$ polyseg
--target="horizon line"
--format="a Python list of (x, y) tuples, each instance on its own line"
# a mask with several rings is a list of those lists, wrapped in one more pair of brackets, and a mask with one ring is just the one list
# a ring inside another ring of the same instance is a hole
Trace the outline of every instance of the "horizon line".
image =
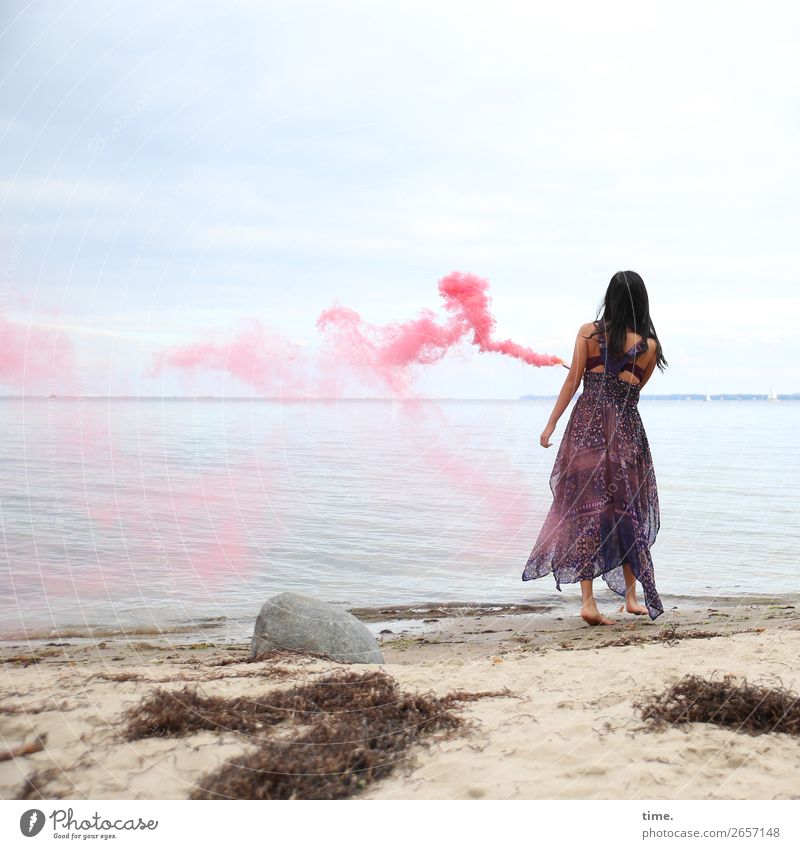
[[(412, 396), (400, 398), (389, 396), (351, 396), (331, 397), (304, 395), (292, 396), (262, 396), (258, 395), (242, 396), (187, 395), (63, 394), (50, 393), (49, 395), (0, 395), (0, 400), (218, 400), (241, 401), (382, 401), (396, 402), (417, 401), (507, 401), (548, 400), (557, 398), (559, 394), (494, 398), (446, 396)], [(787, 400), (800, 399), (800, 392), (788, 393), (726, 392), (713, 393), (693, 392), (673, 392), (675, 393), (643, 394), (640, 398), (672, 400), (715, 400), (741, 399), (745, 395), (748, 399), (761, 400)]]

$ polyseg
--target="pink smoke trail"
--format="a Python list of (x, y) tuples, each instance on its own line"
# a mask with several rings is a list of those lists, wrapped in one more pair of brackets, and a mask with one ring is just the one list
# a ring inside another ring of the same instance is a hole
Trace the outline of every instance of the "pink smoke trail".
[(431, 364), (442, 358), (463, 335), (463, 330), (453, 324), (438, 325), (432, 312), (424, 310), (419, 318), (398, 324), (375, 326), (363, 321), (358, 313), (350, 309), (337, 305), (323, 311), (317, 319), (317, 328), (328, 335), (329, 343), (337, 358), (347, 368), (351, 368), (369, 378), (377, 377), (381, 383), (396, 393), (406, 393), (412, 380), (407, 368), (414, 364)]
[(155, 353), (147, 376), (156, 376), (167, 367), (178, 368), (190, 373), (203, 370), (225, 372), (252, 386), (259, 392), (265, 395), (297, 382), (297, 368), (301, 363), (301, 351), (298, 346), (267, 331), (256, 318), (243, 321), (237, 337), (233, 342), (204, 341), (183, 346), (177, 346)]
[[(455, 271), (439, 280), (438, 289), (448, 315), (442, 320), (431, 309), (422, 309), (416, 318), (379, 326), (365, 322), (357, 312), (338, 303), (319, 314), (316, 325), (327, 343), (312, 367), (315, 390), (324, 390), (325, 397), (341, 397), (341, 386), (332, 373), (356, 374), (390, 391), (393, 397), (406, 396), (412, 388), (417, 367), (433, 364), (464, 341), (487, 353), (499, 353), (538, 367), (565, 364), (559, 357), (539, 353), (512, 340), (495, 340), (496, 321), (490, 311), (489, 282), (479, 276)], [(296, 366), (308, 364), (297, 346), (267, 331), (256, 319), (245, 321), (232, 341), (209, 340), (170, 348), (153, 355), (152, 376), (172, 367), (189, 374), (212, 371), (227, 373), (253, 387), (259, 394), (268, 395), (278, 389), (283, 397), (301, 393), (302, 388)], [(444, 442), (434, 442), (420, 430), (423, 420), (433, 412), (414, 404), (408, 411), (406, 438), (421, 445), (418, 456), (450, 486), (478, 500), (493, 523), (501, 527), (506, 537), (519, 532), (532, 509), (522, 476), (510, 466), (499, 475), (495, 469), (489, 474), (467, 463)], [(210, 553), (208, 559), (198, 564), (200, 575), (224, 569), (224, 563), (240, 563), (244, 554), (242, 526), (223, 534), (220, 546)], [(183, 493), (190, 515), (200, 508), (196, 497)], [(440, 420), (445, 415), (437, 410)]]
[(440, 280), (438, 286), (440, 294), (445, 299), (445, 308), (453, 314), (453, 322), (462, 329), (463, 334), (473, 330), (472, 344), (476, 345), (480, 351), (501, 353), (538, 367), (557, 365), (561, 365), (565, 362), (560, 358), (552, 355), (540, 354), (511, 340), (496, 341), (492, 338), (496, 322), (489, 310), (491, 300), (488, 295), (489, 285), (488, 281), (473, 274), (455, 271)]
[[(440, 405), (413, 399), (403, 401), (397, 423), (410, 447), (409, 464), (435, 472), (434, 478), (458, 496), (466, 494), (478, 504), (488, 520), (487, 533), (493, 527), (500, 528), (504, 540), (514, 539), (522, 530), (533, 511), (533, 504), (524, 475), (509, 462), (497, 464), (488, 457), (478, 465), (451, 449), (452, 424)], [(495, 554), (491, 547), (497, 545), (490, 532), (479, 544), (488, 546), (487, 555)], [(476, 542), (470, 539), (469, 546), (474, 550)]]
[[(510, 339), (497, 341), (493, 338), (496, 322), (490, 311), (489, 282), (477, 275), (454, 271), (439, 281), (438, 289), (449, 317), (441, 322), (431, 309), (423, 308), (415, 319), (383, 325), (374, 325), (364, 321), (356, 311), (338, 304), (323, 310), (317, 318), (316, 325), (328, 344), (312, 368), (317, 393), (337, 398), (342, 390), (331, 374), (336, 365), (343, 371), (357, 374), (397, 395), (407, 394), (414, 380), (413, 367), (432, 364), (440, 360), (453, 348), (466, 339), (480, 351), (500, 353), (537, 367), (566, 364), (555, 355), (541, 354)], [(231, 374), (265, 396), (279, 389), (282, 397), (301, 392), (301, 367), (308, 367), (302, 351), (296, 344), (266, 331), (257, 319), (245, 320), (233, 342), (206, 341), (168, 348), (154, 354), (149, 376), (157, 375), (170, 366), (190, 374), (200, 371), (216, 371)]]
[[(260, 494), (268, 503), (275, 494), (276, 484), (270, 478), (271, 474), (257, 458), (253, 456), (228, 465), (220, 471), (204, 471), (192, 476), (181, 485), (173, 486), (168, 495), (174, 526), (181, 544), (172, 557), (172, 565), (179, 568), (183, 575), (192, 574), (200, 581), (199, 592), (210, 589), (213, 581), (237, 580), (242, 581), (250, 578), (256, 566), (249, 539), (251, 523), (257, 522), (259, 546), (271, 543), (280, 536), (281, 530), (276, 524), (264, 521), (261, 510), (256, 509), (258, 500), (253, 496)], [(251, 484), (256, 479), (263, 488), (259, 493)]]
[(496, 341), (492, 338), (496, 322), (489, 310), (488, 281), (473, 274), (454, 271), (440, 280), (438, 288), (450, 317), (446, 322), (440, 324), (431, 310), (423, 309), (418, 318), (379, 327), (363, 321), (358, 313), (338, 304), (323, 311), (317, 319), (317, 328), (326, 335), (338, 359), (367, 378), (375, 378), (392, 392), (403, 394), (407, 392), (413, 378), (409, 371), (411, 366), (431, 364), (443, 358), (449, 350), (466, 338), (482, 352), (497, 352), (536, 366), (564, 365), (564, 361), (556, 356), (538, 353), (511, 340)]
[(72, 343), (63, 331), (24, 325), (0, 315), (0, 384), (9, 385), (24, 392), (29, 392), (47, 385), (55, 387), (54, 381), (59, 379), (69, 386), (74, 383), (74, 353)]

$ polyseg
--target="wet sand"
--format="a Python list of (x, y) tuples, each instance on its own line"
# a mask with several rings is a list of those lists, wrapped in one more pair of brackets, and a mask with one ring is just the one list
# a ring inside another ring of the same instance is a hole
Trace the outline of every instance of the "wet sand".
[(535, 605), (406, 605), (350, 609), (377, 630), (386, 663), (348, 665), (303, 655), (248, 663), (249, 643), (185, 642), (180, 635), (96, 639), (56, 638), (45, 641), (5, 643), (0, 649), (0, 758), (12, 751), (18, 755), (0, 761), (0, 798), (16, 798), (31, 774), (43, 798), (187, 798), (200, 776), (253, 745), (239, 733), (203, 731), (181, 739), (150, 738), (128, 743), (122, 737), (122, 713), (160, 686), (177, 689), (195, 683), (207, 695), (254, 695), (304, 682), (335, 669), (384, 670), (406, 690), (444, 695), (459, 689), (472, 692), (509, 688), (512, 697), (483, 699), (464, 705), (460, 712), (473, 722), (470, 732), (427, 748), (416, 746), (393, 774), (367, 788), (358, 799), (590, 798), (631, 799), (688, 798), (800, 798), (800, 740), (785, 733), (749, 734), (701, 722), (657, 732), (641, 721), (632, 703), (647, 694), (659, 692), (689, 672), (713, 677), (729, 672), (753, 682), (780, 684), (800, 693), (800, 603), (798, 595), (698, 600), (691, 606), (672, 604), (658, 620), (619, 612), (607, 603), (600, 606), (618, 625), (589, 627), (577, 616)]

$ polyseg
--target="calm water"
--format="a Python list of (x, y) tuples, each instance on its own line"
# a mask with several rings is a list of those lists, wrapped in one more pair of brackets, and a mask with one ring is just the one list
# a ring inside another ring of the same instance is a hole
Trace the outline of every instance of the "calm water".
[[(0, 400), (3, 439), (0, 445), (0, 637), (71, 627), (78, 633), (87, 628), (227, 623), (228, 632), (245, 636), (262, 601), (280, 591), (293, 590), (356, 606), (424, 601), (542, 601), (573, 606), (580, 596), (577, 584), (557, 592), (551, 577), (523, 583), (520, 575), (550, 502), (548, 478), (568, 410), (548, 451), (538, 446), (538, 436), (552, 407), (552, 401), (403, 403), (376, 401), (294, 402), (195, 400)], [(775, 593), (798, 590), (798, 402), (642, 401), (639, 408), (649, 437), (660, 492), (661, 530), (653, 552), (657, 585), (665, 601), (720, 594)], [(598, 596), (612, 598), (599, 579)]]

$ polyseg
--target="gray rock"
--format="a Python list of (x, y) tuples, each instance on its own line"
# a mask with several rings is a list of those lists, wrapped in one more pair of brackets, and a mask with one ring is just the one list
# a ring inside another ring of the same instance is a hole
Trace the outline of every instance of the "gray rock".
[(250, 657), (254, 658), (263, 652), (279, 649), (317, 652), (340, 662), (353, 663), (385, 663), (384, 658), (375, 638), (364, 624), (349, 612), (331, 604), (312, 597), (291, 592), (285, 592), (272, 597), (264, 603), (257, 618), (251, 645)]

